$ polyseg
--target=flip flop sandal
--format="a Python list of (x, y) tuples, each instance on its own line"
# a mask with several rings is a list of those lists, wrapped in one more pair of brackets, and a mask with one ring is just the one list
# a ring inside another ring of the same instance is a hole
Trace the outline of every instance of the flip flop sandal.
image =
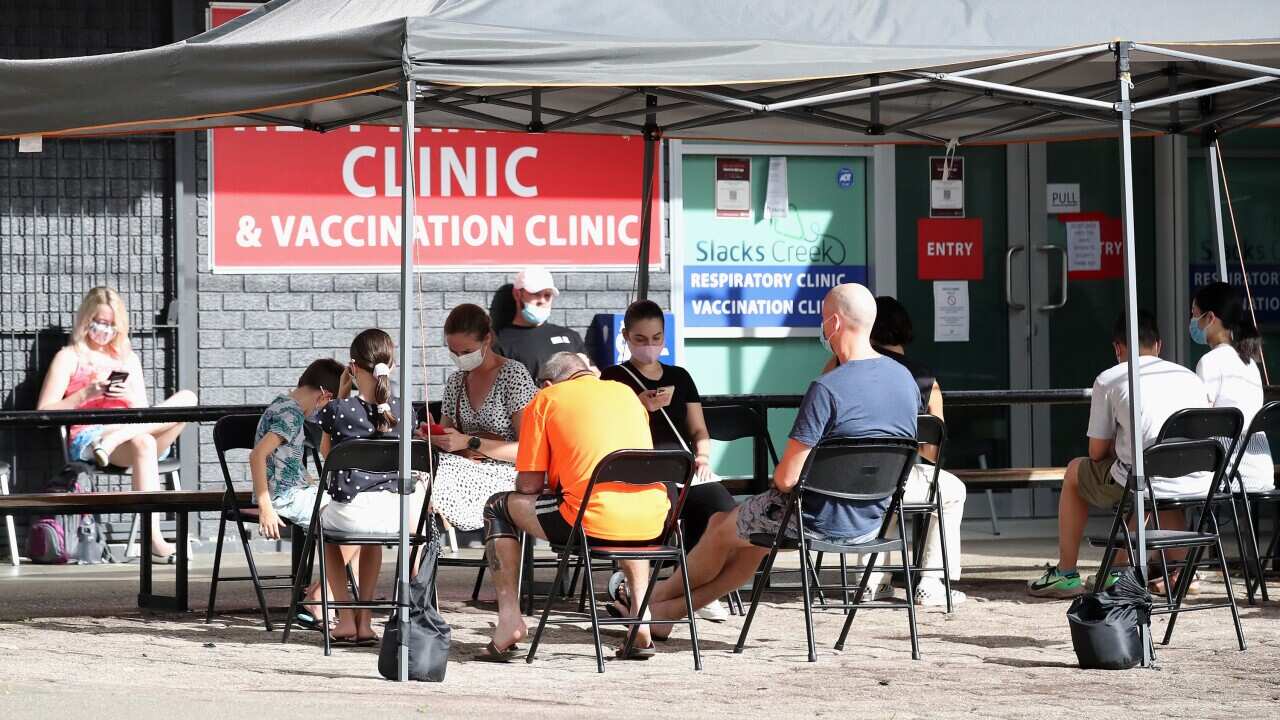
[(305, 629), (318, 631), (322, 629), (320, 624), (316, 617), (309, 612), (299, 611), (294, 618), (294, 623), (298, 626)]
[(382, 639), (377, 634), (365, 637), (357, 637), (353, 639), (352, 644), (357, 647), (373, 647), (378, 645)]
[(626, 649), (625, 646), (618, 648), (615, 654), (616, 658), (624, 660), (632, 660), (643, 661), (648, 660), (657, 654), (655, 645), (651, 643), (648, 647), (632, 647), (630, 653), (624, 654)]
[(519, 650), (518, 646), (513, 644), (512, 646), (501, 650), (497, 648), (493, 641), (489, 641), (485, 648), (475, 655), (473, 659), (478, 661), (503, 664), (510, 663), (515, 655)]
[(330, 645), (335, 647), (340, 646), (347, 647), (356, 645), (358, 639), (354, 636), (342, 636), (330, 635), (329, 641)]
[(110, 463), (108, 454), (99, 442), (95, 442), (91, 445), (92, 455), (96, 465), (101, 469), (107, 468)]

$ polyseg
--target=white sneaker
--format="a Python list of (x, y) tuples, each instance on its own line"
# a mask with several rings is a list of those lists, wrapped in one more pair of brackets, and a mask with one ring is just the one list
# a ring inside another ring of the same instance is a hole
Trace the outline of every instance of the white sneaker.
[[(940, 581), (935, 579), (929, 579), (919, 581), (915, 591), (915, 604), (919, 606), (932, 607), (946, 607), (946, 592), (944, 584)], [(951, 590), (951, 600), (953, 607), (966, 601), (967, 597), (965, 593), (957, 590)]]
[(715, 623), (724, 623), (729, 617), (729, 612), (718, 598), (702, 608), (698, 608), (695, 612), (698, 618)]

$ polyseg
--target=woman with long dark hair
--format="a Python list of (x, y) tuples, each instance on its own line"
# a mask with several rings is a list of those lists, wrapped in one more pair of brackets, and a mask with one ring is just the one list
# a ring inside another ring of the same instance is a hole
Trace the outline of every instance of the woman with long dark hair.
[[(1196, 372), (1205, 385), (1213, 407), (1236, 407), (1243, 413), (1246, 428), (1264, 403), (1263, 383), (1260, 371), (1262, 340), (1247, 307), (1243, 291), (1224, 282), (1214, 282), (1197, 290), (1192, 303), (1189, 331), (1192, 341), (1211, 348), (1196, 364)], [(1259, 433), (1248, 439), (1239, 470), (1245, 487), (1249, 492), (1274, 488), (1274, 469), (1266, 435)]]

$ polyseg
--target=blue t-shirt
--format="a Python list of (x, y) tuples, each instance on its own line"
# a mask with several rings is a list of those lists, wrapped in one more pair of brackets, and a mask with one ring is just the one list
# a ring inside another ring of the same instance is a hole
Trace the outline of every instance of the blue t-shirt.
[[(888, 356), (843, 363), (811, 383), (802, 401), (790, 438), (812, 448), (825, 439), (835, 437), (866, 437), (881, 436), (915, 438), (917, 429), (916, 419), (920, 404), (920, 392), (911, 372)], [(803, 507), (806, 529), (826, 538), (853, 540), (877, 532), (890, 501), (847, 501), (811, 494), (804, 499)]]

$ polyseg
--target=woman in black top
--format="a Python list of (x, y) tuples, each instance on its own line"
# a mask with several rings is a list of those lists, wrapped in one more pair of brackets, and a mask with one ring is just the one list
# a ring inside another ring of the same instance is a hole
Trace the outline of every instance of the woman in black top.
[[(710, 438), (703, 415), (700, 396), (693, 380), (684, 368), (658, 362), (664, 346), (664, 317), (661, 308), (652, 301), (643, 300), (630, 304), (624, 316), (623, 336), (631, 352), (631, 359), (602, 371), (600, 378), (620, 382), (634, 390), (650, 414), (650, 429), (655, 449), (676, 449), (690, 451), (695, 457), (695, 483), (690, 489), (682, 512), (687, 549), (694, 547), (704, 532), (711, 517), (717, 513), (732, 510), (735, 506), (733, 498), (721, 483), (714, 481), (709, 462)], [(718, 600), (699, 611), (700, 618), (721, 622), (728, 617)]]

